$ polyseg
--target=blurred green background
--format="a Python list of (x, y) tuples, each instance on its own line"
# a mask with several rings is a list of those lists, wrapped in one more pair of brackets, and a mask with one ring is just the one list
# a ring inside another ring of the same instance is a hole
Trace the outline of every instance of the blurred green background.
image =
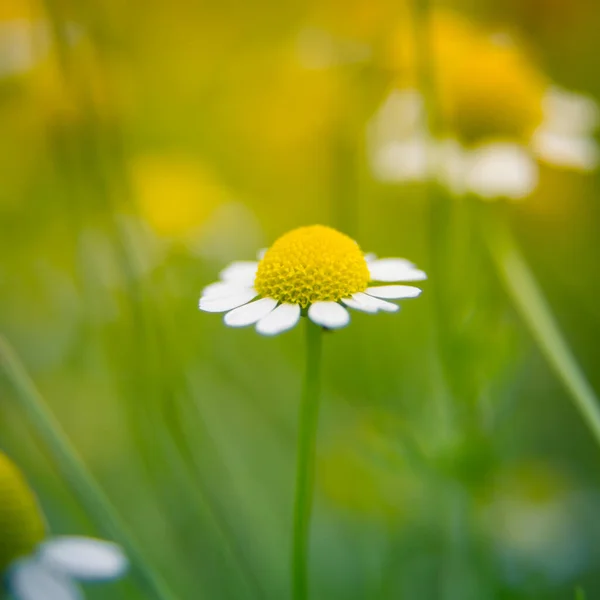
[[(485, 204), (472, 196), (460, 199), (427, 182), (383, 183), (372, 176), (366, 139), (369, 123), (392, 89), (407, 82), (394, 46), (407, 43), (418, 81), (422, 43), (437, 44), (427, 33), (427, 13), (450, 10), (476, 30), (510, 32), (532, 64), (532, 76), (600, 99), (598, 68), (600, 5), (593, 0), (464, 0), (428, 7), (403, 1), (222, 2), (97, 0), (93, 2), (2, 0), (0, 15), (0, 326), (86, 463), (141, 544), (148, 559), (182, 599), (288, 598), (296, 421), (304, 358), (304, 338), (299, 328), (274, 339), (224, 327), (219, 317), (197, 312), (198, 294), (231, 260), (248, 260), (288, 229), (311, 223), (329, 224), (355, 237), (366, 252), (409, 258), (430, 274), (421, 299), (404, 303), (400, 315), (353, 314), (350, 327), (325, 338), (316, 499), (311, 546), (312, 599), (568, 599), (580, 585), (590, 599), (600, 595), (599, 447), (517, 312), (496, 271), (482, 221), (499, 219), (510, 226), (583, 371), (598, 391), (600, 209), (597, 172), (584, 174), (540, 164), (537, 190), (522, 202)], [(53, 532), (108, 536), (63, 479), (6, 378), (0, 378), (0, 445), (23, 469), (39, 496)], [(515, 91), (490, 64), (491, 93), (468, 101), (490, 119), (515, 99)], [(86, 590), (88, 598), (144, 598), (134, 577)], [(458, 28), (451, 43), (460, 45), (467, 34)], [(432, 88), (429, 106), (444, 105)]]

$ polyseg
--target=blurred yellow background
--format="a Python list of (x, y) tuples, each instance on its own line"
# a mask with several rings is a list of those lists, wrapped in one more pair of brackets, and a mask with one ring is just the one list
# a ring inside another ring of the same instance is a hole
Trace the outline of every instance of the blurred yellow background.
[[(230, 260), (249, 260), (288, 229), (317, 222), (337, 227), (380, 256), (406, 256), (430, 274), (419, 302), (405, 302), (399, 316), (353, 314), (351, 327), (326, 337), (311, 568), (313, 599), (565, 600), (580, 586), (590, 600), (600, 593), (600, 525), (596, 517), (600, 480), (597, 445), (499, 273), (487, 224), (500, 222), (511, 231), (581, 368), (595, 390), (600, 390), (597, 342), (600, 332), (598, 121), (600, 4), (593, 0), (415, 1), (210, 2), (2, 1), (0, 15), (0, 331), (12, 345), (67, 434), (156, 567), (181, 599), (287, 598), (297, 411), (303, 365), (304, 338), (297, 330), (269, 340), (250, 330), (233, 330), (196, 308), (200, 292)], [(22, 468), (38, 495), (53, 532), (107, 535), (64, 479), (6, 377), (0, 376), (0, 447)], [(133, 579), (85, 590), (91, 598), (146, 598)]]

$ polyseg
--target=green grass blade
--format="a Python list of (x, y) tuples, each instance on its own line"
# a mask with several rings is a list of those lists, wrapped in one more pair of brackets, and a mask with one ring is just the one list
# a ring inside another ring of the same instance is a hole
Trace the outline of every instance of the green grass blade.
[(131, 560), (134, 572), (149, 596), (159, 600), (174, 600), (178, 597), (171, 591), (164, 580), (147, 563), (137, 544), (108, 498), (90, 472), (52, 413), (11, 346), (4, 337), (0, 335), (0, 366), (4, 375), (16, 392), (16, 398), (31, 424), (44, 443), (65, 479), (99, 528), (121, 545)]
[(499, 215), (488, 217), (485, 221), (485, 233), (491, 255), (506, 289), (540, 349), (551, 367), (562, 382), (599, 445), (600, 445), (600, 404), (596, 395), (563, 336), (549, 306), (526, 261), (522, 255), (507, 225)]

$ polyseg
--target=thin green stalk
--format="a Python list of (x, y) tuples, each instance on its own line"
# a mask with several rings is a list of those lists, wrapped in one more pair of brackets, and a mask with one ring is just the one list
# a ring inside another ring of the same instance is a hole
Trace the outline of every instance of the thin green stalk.
[[(431, 0), (412, 0), (413, 24), (413, 39), (416, 51), (416, 69), (419, 89), (422, 95), (425, 108), (425, 125), (428, 133), (434, 140), (438, 138), (442, 126), (436, 91), (436, 76), (433, 33), (431, 23)], [(436, 175), (436, 163), (431, 157), (428, 166), (430, 175)]]
[(583, 588), (578, 586), (575, 591), (575, 600), (586, 600), (586, 596), (585, 592)]
[(308, 567), (310, 524), (313, 497), (316, 443), (318, 424), (320, 385), (320, 368), (322, 345), (322, 329), (306, 318), (306, 370), (302, 398), (299, 413), (297, 448), (296, 490), (295, 495), (292, 564), (292, 577), (293, 581), (292, 594), (293, 600), (306, 600), (308, 596)]
[(141, 551), (108, 498), (90, 472), (50, 410), (9, 343), (0, 335), (0, 366), (6, 377), (15, 390), (17, 399), (31, 423), (46, 446), (64, 477), (76, 496), (80, 499), (100, 530), (104, 531), (122, 546), (129, 558), (140, 583), (149, 595), (157, 600), (176, 600), (177, 596), (170, 590), (166, 583), (146, 562)]
[(600, 444), (600, 403), (563, 336), (548, 304), (508, 227), (501, 215), (492, 215), (485, 220), (485, 233), (491, 255), (507, 290), (537, 344), (551, 367), (562, 382), (592, 433), (596, 441)]

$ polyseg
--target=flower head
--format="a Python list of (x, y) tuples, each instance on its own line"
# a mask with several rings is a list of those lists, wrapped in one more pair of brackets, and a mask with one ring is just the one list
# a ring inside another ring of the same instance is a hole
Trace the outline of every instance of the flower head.
[(4, 579), (5, 584), (16, 600), (45, 600), (49, 598), (60, 598), (64, 600), (81, 600), (81, 594), (75, 580), (94, 581), (113, 579), (123, 574), (127, 566), (127, 561), (121, 549), (113, 543), (84, 537), (70, 536), (59, 536), (46, 539), (46, 527), (44, 518), (33, 493), (19, 470), (6, 455), (0, 452), (0, 574)]
[(600, 109), (591, 97), (557, 88), (539, 68), (522, 45), (505, 33), (494, 33), (446, 10), (433, 12), (432, 27), (432, 59), (437, 93), (436, 102), (441, 129), (434, 140), (427, 132), (425, 102), (416, 87), (417, 54), (407, 35), (394, 37), (392, 63), (398, 74), (397, 89), (392, 91), (372, 119), (368, 132), (369, 155), (375, 178), (389, 182), (419, 181), (435, 176), (455, 194), (471, 193), (485, 200), (505, 199), (520, 200), (532, 194), (540, 179), (538, 161), (557, 168), (586, 172), (596, 169), (600, 163), (600, 152), (593, 134), (600, 121)]
[(420, 281), (426, 279), (425, 273), (406, 260), (392, 258), (380, 259), (364, 254), (354, 240), (330, 227), (315, 225), (294, 229), (281, 237), (257, 261), (235, 262), (220, 273), (220, 281), (205, 288), (200, 299), (200, 309), (209, 312), (225, 312), (225, 323), (230, 326), (239, 327), (255, 324), (258, 332), (267, 335), (277, 334), (295, 326), (303, 314), (319, 325), (333, 329), (347, 325), (350, 318), (346, 306), (368, 313), (397, 311), (400, 307), (386, 300), (410, 298), (420, 295), (420, 288), (403, 285), (376, 285), (382, 283)]
[[(542, 120), (542, 100), (548, 83), (547, 79), (530, 58), (525, 48), (513, 40), (510, 35), (501, 31), (491, 31), (455, 12), (445, 9), (434, 9), (431, 15), (432, 68), (435, 76), (437, 108), (443, 125), (464, 144), (480, 143), (486, 140), (509, 137), (526, 142)], [(414, 88), (418, 82), (418, 51), (413, 38), (407, 34), (407, 20), (403, 20), (390, 40), (390, 65), (397, 74), (397, 84), (400, 89)]]

